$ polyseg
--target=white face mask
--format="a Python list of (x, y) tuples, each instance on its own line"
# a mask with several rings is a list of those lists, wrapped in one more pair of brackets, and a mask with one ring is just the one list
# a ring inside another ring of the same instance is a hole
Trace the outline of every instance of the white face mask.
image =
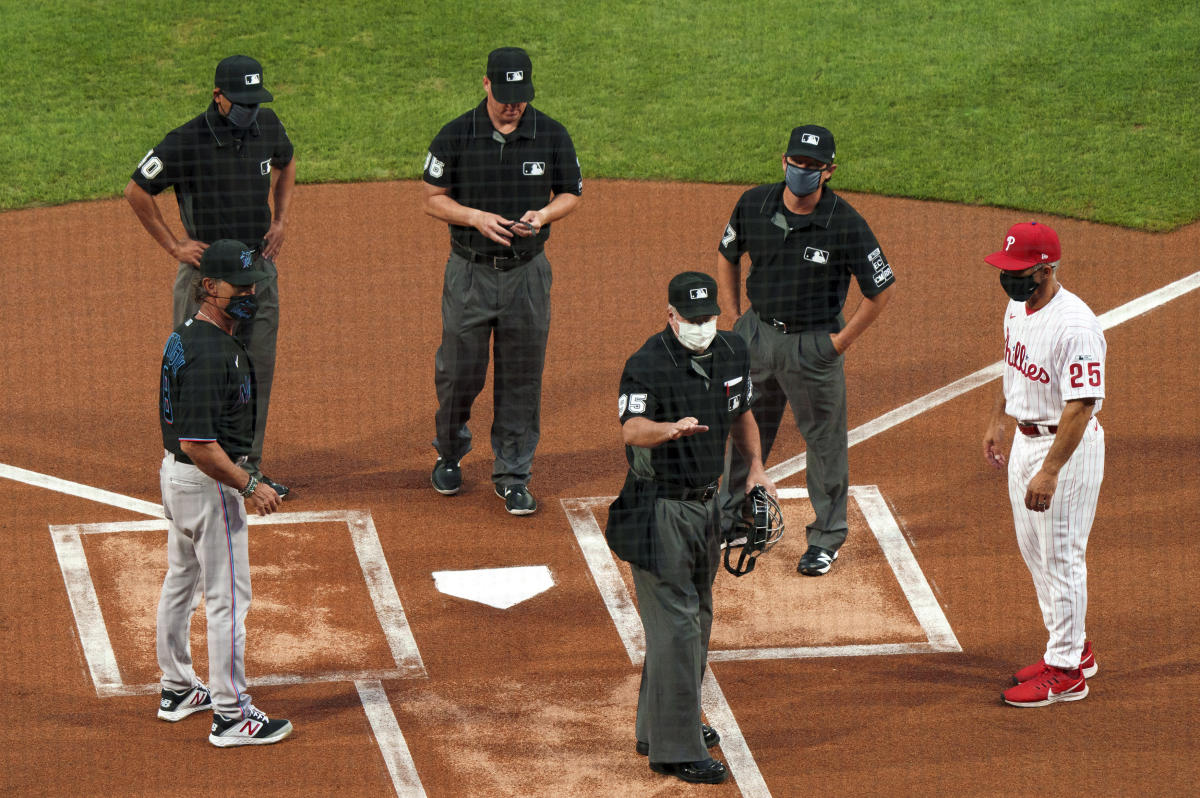
[(717, 330), (717, 320), (715, 317), (701, 324), (694, 324), (679, 317), (677, 337), (684, 346), (693, 352), (700, 353), (705, 352), (715, 338)]

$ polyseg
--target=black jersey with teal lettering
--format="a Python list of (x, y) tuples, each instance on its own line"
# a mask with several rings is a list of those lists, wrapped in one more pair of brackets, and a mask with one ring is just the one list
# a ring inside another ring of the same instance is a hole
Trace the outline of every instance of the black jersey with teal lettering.
[(256, 410), (254, 372), (245, 348), (238, 340), (211, 323), (190, 318), (169, 336), (163, 351), (160, 390), (160, 422), (164, 449), (183, 457), (180, 441), (217, 442), (232, 461), (248, 454), (252, 448)]

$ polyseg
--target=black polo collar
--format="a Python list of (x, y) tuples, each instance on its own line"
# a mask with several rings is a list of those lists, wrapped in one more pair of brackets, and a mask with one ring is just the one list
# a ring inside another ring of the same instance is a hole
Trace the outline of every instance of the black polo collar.
[[(472, 136), (476, 138), (492, 138), (494, 133), (498, 133), (495, 128), (487, 111), (487, 99), (486, 96), (473, 111), (472, 122)], [(537, 111), (528, 104), (514, 132), (502, 135), (509, 141), (516, 138), (536, 139), (537, 128), (536, 123)]]
[[(791, 229), (787, 224), (783, 199), (785, 183), (781, 181), (773, 186), (764, 197), (759, 209), (760, 213), (786, 232)], [(826, 185), (822, 189), (822, 195), (812, 212), (806, 216), (808, 226), (815, 225), (826, 229), (830, 227), (839, 199), (835, 192)], [(797, 218), (794, 213), (790, 218)]]
[[(690, 370), (691, 359), (698, 355), (681, 343), (668, 323), (666, 327), (658, 336), (673, 364), (677, 368), (684, 370)], [(717, 351), (722, 348), (727, 349), (732, 352), (732, 348), (722, 337), (719, 331), (708, 350), (701, 355), (712, 355), (715, 363)]]

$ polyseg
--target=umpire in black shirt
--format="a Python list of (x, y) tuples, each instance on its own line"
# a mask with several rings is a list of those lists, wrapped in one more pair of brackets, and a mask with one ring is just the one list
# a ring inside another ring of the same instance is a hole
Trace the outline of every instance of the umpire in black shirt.
[(575, 210), (583, 188), (572, 140), (563, 126), (529, 104), (534, 96), (531, 61), (524, 50), (507, 46), (490, 52), (483, 84), (487, 97), (476, 107), (445, 125), (431, 143), (423, 171), (426, 188), (425, 211), (449, 225), (451, 252), (445, 268), (442, 302), (442, 340), (435, 359), (435, 383), (439, 406), (435, 417), (437, 460), (431, 478), (434, 489), (446, 496), (459, 492), (462, 482), (460, 460), (472, 449), (468, 424), (472, 403), (485, 383), (491, 343), (495, 354), (493, 426), (491, 432), (494, 489), (512, 515), (535, 513), (537, 503), (528, 489), (534, 452), (539, 439), (541, 384), (550, 319), (551, 268), (543, 250), (552, 223)]
[[(894, 274), (870, 228), (854, 208), (826, 185), (836, 169), (833, 135), (822, 126), (806, 125), (793, 129), (782, 163), (784, 181), (751, 188), (740, 197), (720, 242), (716, 268), (722, 291), (730, 300), (736, 320), (734, 329), (749, 345), (757, 398), (754, 412), (759, 424), (763, 460), (768, 456), (788, 402), (806, 445), (806, 485), (816, 517), (807, 530), (808, 547), (796, 570), (814, 577), (828, 572), (847, 536), (848, 442), (843, 354), (880, 314), (893, 293)], [(743, 494), (739, 491), (747, 465), (732, 451), (730, 471), (723, 488), (724, 525), (728, 528), (738, 516)], [(856, 281), (864, 298), (849, 321), (841, 313), (851, 279)], [(750, 307), (741, 315), (741, 256), (749, 255), (750, 269), (745, 284)]]
[(651, 769), (691, 782), (718, 783), (726, 779), (727, 769), (705, 751), (719, 742), (719, 735), (701, 722), (701, 688), (713, 615), (712, 590), (720, 553), (717, 488), (724, 462), (725, 446), (730, 437), (751, 465), (743, 487), (761, 484), (775, 492), (759, 457), (759, 433), (749, 406), (753, 395), (747, 346), (736, 334), (717, 331), (717, 286), (711, 275), (687, 271), (673, 278), (668, 289), (667, 327), (649, 338), (626, 363), (620, 386), (619, 410), (629, 469), (621, 494), (609, 509), (606, 537), (615, 554), (630, 563), (646, 640), (636, 724), (637, 751), (649, 757)]
[[(156, 242), (178, 262), (173, 301), (173, 323), (177, 327), (194, 316), (200, 306), (195, 297), (200, 278), (201, 254), (216, 240), (235, 240), (247, 243), (258, 255), (255, 268), (267, 274), (256, 288), (254, 317), (239, 319), (237, 334), (253, 361), (257, 378), (256, 419), (253, 444), (242, 466), (285, 497), (290, 489), (263, 476), (260, 467), (275, 365), (279, 310), (276, 258), (284, 241), (296, 172), (293, 146), (278, 116), (264, 105), (274, 99), (264, 86), (262, 64), (247, 55), (236, 55), (223, 59), (216, 67), (212, 100), (204, 112), (169, 133), (141, 159), (123, 193), (137, 217)], [(173, 187), (185, 235), (178, 240), (165, 221), (154, 197)]]

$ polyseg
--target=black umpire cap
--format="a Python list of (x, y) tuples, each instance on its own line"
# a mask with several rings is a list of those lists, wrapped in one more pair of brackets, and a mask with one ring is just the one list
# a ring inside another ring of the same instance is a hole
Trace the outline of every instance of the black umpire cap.
[(833, 134), (826, 128), (816, 125), (803, 125), (793, 129), (785, 155), (789, 157), (807, 157), (825, 164), (831, 164), (835, 158), (835, 148)]
[(200, 264), (201, 276), (221, 280), (236, 286), (243, 286), (256, 283), (268, 277), (267, 272), (254, 268), (258, 260), (258, 252), (240, 241), (229, 239), (221, 239), (209, 246), (201, 255)]
[(235, 55), (223, 59), (216, 68), (214, 83), (230, 101), (243, 105), (252, 105), (273, 101), (273, 95), (265, 89), (263, 82), (263, 70), (261, 64), (254, 58), (243, 55)]
[(524, 49), (515, 47), (504, 47), (493, 50), (488, 57), (486, 76), (491, 83), (492, 95), (498, 103), (510, 104), (530, 102), (534, 97), (534, 88), (532, 82), (532, 66), (530, 58)]
[(679, 314), (688, 320), (721, 314), (717, 299), (717, 284), (713, 277), (701, 272), (689, 271), (678, 274), (670, 281), (668, 291), (669, 304), (674, 307)]

